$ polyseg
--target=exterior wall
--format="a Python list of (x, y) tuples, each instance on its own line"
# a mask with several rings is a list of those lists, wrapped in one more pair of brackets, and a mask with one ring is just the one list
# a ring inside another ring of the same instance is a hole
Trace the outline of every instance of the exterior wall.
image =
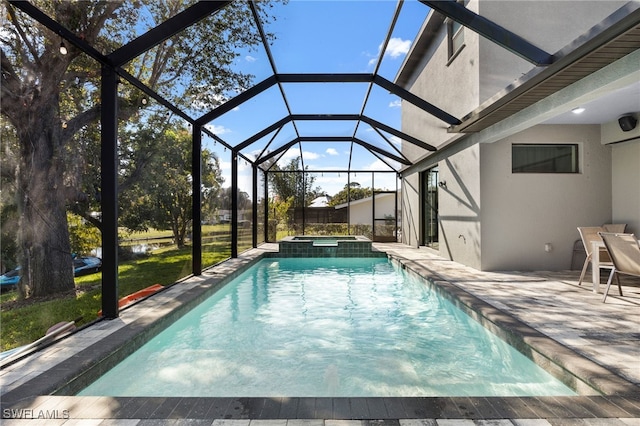
[[(482, 225), (482, 270), (520, 269), (525, 270), (561, 270), (570, 268), (574, 241), (579, 238), (577, 226), (598, 226), (612, 221), (611, 184), (611, 147), (600, 144), (600, 125), (571, 126), (567, 125), (539, 125), (492, 144), (481, 144), (481, 169), (483, 218)], [(512, 143), (578, 143), (580, 174), (512, 174), (511, 169), (511, 147)], [(545, 252), (545, 243), (551, 243), (552, 252)]]
[(421, 243), (420, 238), (421, 209), (420, 202), (420, 188), (419, 173), (415, 173), (408, 176), (404, 179), (402, 184), (400, 201), (401, 205), (401, 242), (414, 247), (418, 247)]
[(611, 145), (612, 153), (612, 221), (615, 223), (626, 223), (627, 227), (626, 232), (631, 232), (640, 237), (640, 138), (630, 141)]
[[(372, 225), (373, 207), (371, 197), (361, 200), (357, 200), (350, 203), (349, 210), (349, 223), (355, 225)], [(375, 206), (377, 218), (382, 218), (387, 214), (395, 217), (395, 194), (377, 194), (375, 201)]]
[[(471, 10), (489, 19), (508, 30), (512, 31), (549, 53), (558, 52), (625, 4), (627, 0), (595, 1), (513, 1), (473, 0), (466, 6)], [(511, 53), (489, 40), (480, 37), (479, 49), (480, 103), (485, 101), (534, 68), (532, 64)], [(467, 36), (471, 31), (465, 30)], [(569, 28), (573, 31), (565, 31)]]
[(481, 270), (481, 250), (484, 246), (481, 233), (481, 223), (486, 214), (481, 207), (481, 196), (480, 145), (476, 144), (439, 162), (439, 180), (446, 182), (446, 186), (438, 189), (439, 201), (439, 250), (441, 256)]
[[(640, 233), (640, 145), (638, 141), (604, 145), (615, 141), (603, 136), (600, 125), (534, 125), (543, 121), (523, 116), (519, 129), (510, 128), (495, 138), (489, 128), (487, 134), (465, 135), (465, 140), (454, 146), (448, 146), (449, 141), (460, 136), (447, 133), (447, 125), (408, 103), (402, 102), (402, 130), (438, 148), (439, 153), (429, 154), (403, 142), (403, 153), (418, 164), (403, 173), (402, 192), (402, 242), (414, 246), (421, 245), (421, 209), (420, 172), (437, 164), (441, 181), (446, 181), (446, 188), (439, 188), (439, 252), (441, 256), (483, 270), (561, 270), (570, 268), (574, 241), (579, 238), (576, 227), (615, 222), (629, 224), (628, 228)], [(420, 48), (410, 53), (417, 57), (405, 62), (410, 69), (399, 78), (408, 90), (453, 115), (462, 118), (532, 69), (533, 65), (465, 28), (464, 47), (452, 61), (447, 58), (446, 25), (431, 14), (425, 28), (431, 44), (421, 40)], [(467, 7), (525, 38), (550, 53), (556, 53), (622, 6), (627, 1), (511, 1), (469, 0)], [(579, 143), (580, 174), (511, 174), (511, 144), (515, 142), (544, 143)], [(594, 89), (575, 84), (584, 94)], [(551, 253), (544, 250), (548, 242), (552, 248)], [(493, 128), (501, 132), (501, 122)], [(540, 109), (539, 114), (548, 114), (547, 110)]]
[[(601, 143), (610, 145), (612, 152), (612, 221), (616, 223), (627, 223), (627, 231), (640, 236), (640, 122), (630, 131), (622, 131), (617, 120), (601, 125)], [(640, 111), (632, 114), (640, 120)]]
[[(477, 50), (478, 36), (469, 30), (465, 32), (465, 46), (460, 53), (452, 62), (448, 64), (448, 54), (446, 38), (446, 25), (442, 25), (437, 29), (436, 38), (436, 45), (424, 53), (429, 62), (415, 78), (413, 84), (407, 89), (416, 95), (454, 116), (461, 117), (478, 106), (478, 92), (479, 94), (477, 63)], [(402, 105), (402, 131), (416, 137), (431, 145), (438, 147), (452, 136), (446, 132), (447, 124), (422, 110), (403, 100)], [(409, 160), (414, 161), (424, 156), (426, 152), (407, 143), (403, 143), (402, 150)]]

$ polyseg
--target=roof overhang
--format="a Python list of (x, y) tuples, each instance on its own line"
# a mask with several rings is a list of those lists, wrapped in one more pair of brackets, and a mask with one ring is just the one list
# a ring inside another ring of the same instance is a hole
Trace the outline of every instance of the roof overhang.
[(463, 118), (461, 124), (450, 126), (449, 133), (469, 133), (478, 132), (503, 120), (618, 60), (640, 48), (640, 3), (628, 3), (586, 34), (554, 55), (557, 59), (553, 64), (543, 68), (536, 68), (505, 89), (494, 96)]

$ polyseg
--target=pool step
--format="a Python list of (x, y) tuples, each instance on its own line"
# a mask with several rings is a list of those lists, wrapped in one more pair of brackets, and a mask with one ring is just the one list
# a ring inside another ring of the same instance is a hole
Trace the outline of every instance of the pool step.
[(313, 246), (316, 247), (335, 247), (339, 246), (337, 240), (317, 240), (313, 241)]

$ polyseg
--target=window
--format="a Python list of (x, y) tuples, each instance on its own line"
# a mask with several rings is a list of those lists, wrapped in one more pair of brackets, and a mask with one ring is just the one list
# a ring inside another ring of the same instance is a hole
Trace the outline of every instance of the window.
[(512, 144), (512, 173), (579, 173), (578, 160), (578, 144)]
[[(447, 31), (448, 53), (448, 59), (450, 63), (464, 47), (464, 26), (461, 24), (451, 19), (447, 19)], [(458, 0), (457, 2), (464, 6), (465, 4), (465, 0)]]
[(457, 22), (450, 19), (447, 24), (448, 38), (448, 57), (451, 61), (464, 46), (464, 26)]
[(438, 226), (439, 222), (438, 215), (438, 182), (439, 176), (438, 167), (436, 166), (422, 173), (422, 244), (431, 248), (438, 249)]

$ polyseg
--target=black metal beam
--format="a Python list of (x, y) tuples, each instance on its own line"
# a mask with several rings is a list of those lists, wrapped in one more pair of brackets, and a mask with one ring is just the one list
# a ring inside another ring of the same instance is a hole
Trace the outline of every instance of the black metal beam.
[(108, 58), (84, 40), (80, 38), (46, 14), (38, 8), (27, 1), (21, 0), (9, 0), (9, 3), (16, 7), (52, 31), (60, 36), (97, 61), (102, 65), (114, 66), (114, 63)]
[(407, 157), (402, 153), (400, 149), (399, 149), (389, 140), (385, 134), (383, 134), (381, 130), (377, 128), (374, 128), (375, 132), (384, 140), (386, 141), (386, 142), (396, 153), (409, 161)]
[[(435, 147), (425, 143), (414, 137), (397, 130), (389, 126), (368, 117), (356, 114), (294, 114), (286, 117), (271, 125), (250, 137), (243, 142), (237, 145), (234, 149), (238, 151), (244, 149), (261, 138), (280, 128), (289, 122), (298, 120), (303, 121), (333, 121), (362, 121), (376, 128), (380, 129), (400, 138), (410, 143), (430, 151), (436, 151)], [(301, 136), (296, 139), (308, 141), (308, 139), (303, 139)], [(315, 137), (316, 141), (320, 137)], [(350, 141), (353, 139), (349, 139), (345, 141)], [(263, 158), (271, 158), (271, 156)]]
[(157, 102), (188, 122), (192, 124), (195, 122), (193, 118), (188, 115), (172, 103), (167, 100), (145, 84), (122, 68), (117, 68), (116, 72), (128, 82), (151, 98), (157, 101)]
[[(276, 64), (271, 51), (270, 44), (269, 44), (257, 9), (256, 2), (252, 1), (248, 1), (256, 26), (260, 35), (263, 46), (267, 56), (274, 75), (278, 75)], [(288, 114), (291, 115), (292, 111), (286, 95), (281, 83), (278, 82), (278, 86), (284, 104)], [(300, 136), (295, 123), (292, 123), (296, 136)]]
[(353, 138), (352, 136), (304, 136), (295, 139), (298, 141), (303, 142), (351, 142)]
[(257, 162), (262, 156), (265, 152), (267, 152), (272, 143), (275, 139), (282, 129), (282, 127), (280, 127), (273, 135), (270, 139), (269, 141), (263, 148), (259, 155), (257, 156), (255, 161)]
[(214, 142), (219, 143), (220, 143), (226, 148), (230, 150), (232, 150), (233, 149), (231, 145), (215, 134), (205, 127), (201, 125), (201, 131), (205, 133), (208, 136), (214, 139)]
[(256, 161), (256, 164), (260, 164), (263, 163), (268, 160), (287, 150), (292, 146), (299, 142), (299, 138), (295, 138), (295, 139), (269, 153), (260, 159)]
[(261, 138), (278, 129), (288, 123), (292, 120), (291, 115), (290, 115), (276, 122), (259, 132), (255, 134), (241, 143), (235, 146), (235, 150), (239, 151), (244, 149)]
[(253, 173), (253, 207), (251, 210), (251, 217), (253, 224), (253, 230), (252, 234), (253, 244), (253, 248), (258, 247), (258, 180), (258, 168), (255, 164), (251, 164), (251, 169)]
[(318, 73), (300, 74), (286, 73), (276, 75), (278, 82), (283, 83), (365, 83), (373, 81), (374, 75), (369, 73)]
[[(269, 77), (242, 93), (202, 116), (195, 121), (201, 124), (206, 124), (268, 89), (277, 83), (373, 83), (411, 103), (419, 108), (451, 125), (461, 124), (460, 120), (390, 81), (380, 76), (371, 74), (277, 74)], [(331, 115), (325, 115), (317, 114), (318, 119), (330, 119)]]
[[(322, 169), (318, 170), (312, 169), (307, 169), (303, 171), (306, 173), (334, 173), (338, 174), (343, 173), (362, 173), (360, 174), (369, 173), (392, 173), (397, 175), (399, 173), (394, 170), (378, 170), (374, 171), (367, 169), (368, 170), (362, 169), (356, 169), (348, 171), (349, 170), (341, 169), (336, 170), (330, 169)], [(271, 173), (300, 173), (300, 170), (291, 171), (289, 170), (279, 170), (275, 172), (268, 172)]]
[(252, 163), (252, 198), (253, 202), (252, 215), (252, 247), (255, 248), (257, 247), (258, 235), (258, 211), (257, 207), (258, 191), (258, 169), (256, 165)]
[(192, 215), (192, 273), (195, 275), (201, 275), (202, 271), (202, 193), (201, 187), (202, 181), (202, 139), (201, 126), (193, 124), (192, 129)]
[(375, 128), (381, 129), (410, 143), (430, 151), (436, 151), (436, 148), (430, 145), (425, 143), (414, 137), (371, 118), (370, 117), (356, 114), (295, 114), (290, 117), (293, 121), (297, 120), (304, 121), (304, 120), (311, 121), (315, 120), (322, 121), (329, 121), (333, 120), (338, 121), (362, 121), (370, 125)]
[(264, 80), (248, 89), (202, 116), (195, 121), (201, 124), (205, 124), (217, 118), (248, 100), (268, 89), (277, 83), (276, 76), (272, 75)]
[(193, 123), (193, 119), (173, 104), (165, 99), (157, 93), (125, 70), (121, 68), (109, 57), (104, 55), (89, 44), (85, 40), (80, 38), (51, 18), (39, 9), (26, 1), (20, 1), (12, 0), (9, 2), (60, 36), (83, 52), (97, 61), (102, 65), (106, 65), (115, 69), (115, 72), (134, 86), (153, 99), (187, 121)]
[(377, 153), (393, 160), (405, 165), (411, 165), (412, 163), (401, 157), (394, 155), (389, 152), (370, 144), (357, 138), (353, 138), (353, 142), (364, 147), (369, 150)]
[(301, 137), (298, 137), (258, 160), (257, 163), (261, 163), (269, 159), (290, 148), (297, 143), (304, 142), (354, 142), (371, 151), (379, 154), (385, 157), (406, 165), (411, 165), (411, 162), (404, 158), (391, 153), (383, 149), (370, 144), (360, 139), (349, 136), (305, 136)]
[(420, 0), (420, 2), (468, 28), (537, 66), (546, 66), (552, 64), (554, 60), (554, 56), (539, 48), (523, 38), (488, 19), (473, 12), (460, 3), (455, 0)]
[[(396, 4), (396, 8), (384, 40), (380, 47), (379, 52), (373, 72), (374, 76), (378, 74), (381, 65), (386, 52), (386, 50), (390, 41), (403, 4), (403, 0), (398, 0)], [(367, 89), (360, 111), (360, 115), (364, 115), (366, 110), (373, 87), (373, 82), (367, 84)], [(355, 125), (352, 135), (353, 135), (354, 139), (357, 135), (360, 124), (358, 121)], [(351, 145), (348, 166), (350, 170), (351, 164), (353, 152), (353, 145)]]
[(118, 66), (126, 63), (183, 30), (192, 25), (216, 12), (230, 3), (232, 1), (211, 1), (207, 0), (198, 2), (183, 11), (163, 22), (127, 44), (117, 49), (107, 56)]
[(238, 173), (237, 156), (235, 151), (231, 151), (231, 156), (231, 258), (238, 258), (238, 191)]
[(406, 134), (391, 127), (368, 117), (367, 116), (363, 116), (361, 121), (365, 122), (375, 128), (378, 128), (402, 139), (408, 142), (427, 150), (432, 151), (436, 151), (436, 148), (430, 145), (425, 143), (414, 137)]
[(118, 124), (117, 75), (112, 67), (104, 65), (101, 72), (101, 182), (102, 240), (102, 316), (110, 319), (117, 318), (119, 314), (118, 295), (118, 178), (119, 164), (117, 139), (118, 135)]
[(462, 123), (459, 119), (451, 115), (419, 97), (392, 82), (378, 75), (374, 76), (374, 83), (414, 105), (450, 125), (456, 125)]
[[(264, 242), (273, 242), (269, 240), (269, 195), (268, 191), (269, 187), (268, 177), (268, 173), (263, 170), (255, 165), (256, 169), (257, 169), (263, 174), (264, 182), (264, 207), (263, 205), (264, 211)], [(254, 204), (255, 208), (258, 206)]]
[(291, 117), (292, 120), (309, 121), (315, 121), (313, 120), (322, 121), (356, 121), (361, 120), (363, 116), (358, 114), (292, 114)]

